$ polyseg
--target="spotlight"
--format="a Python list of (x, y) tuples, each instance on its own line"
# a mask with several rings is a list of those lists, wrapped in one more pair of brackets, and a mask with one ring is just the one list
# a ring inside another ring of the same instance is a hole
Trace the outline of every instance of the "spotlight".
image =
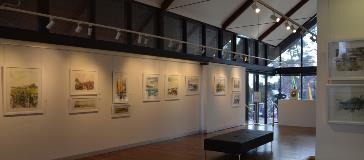
[(120, 30), (117, 30), (117, 32), (115, 36), (115, 40), (119, 40), (119, 39), (121, 35)]
[(277, 22), (281, 21), (280, 20), (280, 18), (275, 15), (275, 14), (274, 12), (272, 16), (271, 14), (271, 19)]
[(50, 18), (49, 21), (49, 22), (46, 26), (46, 27), (49, 31), (55, 24), (54, 20), (52, 19), (54, 18)]
[(144, 40), (144, 45), (147, 45), (149, 40), (146, 36)]
[(138, 42), (137, 40), (138, 44), (140, 44), (142, 43), (142, 36), (140, 34), (138, 37)]
[(248, 61), (248, 57), (246, 55), (244, 58), (244, 62), (247, 63)]
[(174, 43), (170, 40), (169, 39), (168, 48), (172, 48), (173, 44)]
[(252, 7), (256, 14), (257, 12), (257, 14), (260, 13), (261, 9), (260, 11), (260, 7), (259, 9), (257, 5), (256, 3), (256, 1), (252, 6)]
[(76, 33), (80, 33), (82, 31), (82, 27), (80, 23), (78, 23), (76, 28), (75, 31)]
[(202, 47), (201, 51), (203, 55), (205, 52), (205, 47)]
[(287, 20), (285, 24), (287, 30), (290, 30), (291, 28)]
[(178, 51), (182, 49), (182, 43), (179, 43), (178, 47)]
[(92, 25), (89, 25), (88, 30), (88, 36), (91, 36), (93, 28)]
[(296, 33), (297, 31), (297, 30), (292, 24), (291, 28), (293, 33)]

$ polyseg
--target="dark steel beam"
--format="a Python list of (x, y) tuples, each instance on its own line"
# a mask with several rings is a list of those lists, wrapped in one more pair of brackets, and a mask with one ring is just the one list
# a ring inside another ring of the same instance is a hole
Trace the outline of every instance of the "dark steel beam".
[(248, 0), (243, 4), (236, 10), (223, 22), (222, 27), (224, 29), (225, 29), (240, 16), (254, 1), (252, 0)]
[(164, 10), (168, 9), (168, 7), (175, 1), (173, 0), (164, 0), (162, 3), (160, 8), (162, 9), (160, 10)]
[[(259, 36), (258, 40), (261, 41), (271, 33), (277, 28), (284, 22), (285, 22), (286, 19), (283, 16), (280, 21), (276, 23), (265, 31), (262, 35)], [(297, 11), (310, 0), (302, 0), (298, 3), (284, 15), (287, 17), (290, 17), (291, 16)]]
[(286, 75), (316, 75), (317, 71), (317, 67), (315, 66), (311, 66), (313, 67), (292, 67), (280, 68), (276, 68), (275, 70), (275, 74)]

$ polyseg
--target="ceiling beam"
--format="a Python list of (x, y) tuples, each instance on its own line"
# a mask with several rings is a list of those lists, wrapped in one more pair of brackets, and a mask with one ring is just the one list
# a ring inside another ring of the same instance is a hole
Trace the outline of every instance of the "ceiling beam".
[[(286, 20), (283, 16), (280, 21), (276, 23), (265, 31), (262, 35), (259, 36), (258, 40), (261, 41), (265, 38), (277, 28)], [(310, 0), (302, 0), (298, 3), (284, 15), (287, 17), (290, 17), (291, 16), (297, 11)]]
[(160, 9), (163, 10), (169, 9), (167, 8), (175, 1), (173, 0), (164, 0), (161, 5)]
[(244, 12), (245, 12), (246, 9), (250, 7), (249, 6), (255, 1), (251, 0), (248, 0), (243, 4), (236, 10), (223, 22), (222, 27), (224, 29), (225, 29), (233, 22)]

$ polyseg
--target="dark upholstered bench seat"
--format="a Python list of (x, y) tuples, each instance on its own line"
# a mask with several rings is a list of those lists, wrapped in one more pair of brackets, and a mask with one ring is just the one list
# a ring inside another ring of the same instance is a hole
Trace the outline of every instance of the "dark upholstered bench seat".
[(234, 131), (229, 133), (216, 136), (210, 138), (206, 138), (204, 141), (204, 150), (210, 151), (214, 151), (228, 153), (240, 155), (240, 154), (244, 154), (250, 150), (254, 149), (260, 146), (273, 141), (273, 132), (267, 131), (254, 130), (242, 129), (243, 130)]

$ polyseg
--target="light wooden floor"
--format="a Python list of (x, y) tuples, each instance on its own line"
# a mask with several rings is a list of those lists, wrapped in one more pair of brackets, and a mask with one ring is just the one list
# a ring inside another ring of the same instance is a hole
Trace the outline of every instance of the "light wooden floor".
[[(235, 128), (217, 132), (212, 134), (205, 135), (203, 134), (184, 137), (159, 143), (147, 145), (139, 147), (108, 153), (91, 157), (84, 158), (81, 160), (203, 160), (204, 158), (203, 141), (205, 137), (209, 137), (218, 134), (224, 133), (243, 128), (266, 130), (274, 130), (273, 150), (271, 150), (271, 142), (254, 150), (252, 150), (242, 157), (243, 160), (304, 160), (311, 156), (315, 155), (315, 128), (286, 127), (278, 126), (274, 127), (270, 126), (248, 126)], [(239, 159), (235, 156), (222, 153), (207, 151), (207, 160), (230, 160)]]

